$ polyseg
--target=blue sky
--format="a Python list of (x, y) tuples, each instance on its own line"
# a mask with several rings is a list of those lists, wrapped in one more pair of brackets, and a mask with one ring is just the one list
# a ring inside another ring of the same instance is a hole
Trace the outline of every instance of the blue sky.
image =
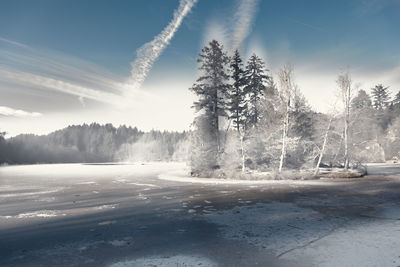
[[(197, 71), (196, 58), (202, 46), (212, 38), (218, 38), (228, 50), (237, 31), (241, 34), (241, 53), (246, 58), (254, 51), (263, 57), (273, 77), (284, 63), (290, 62), (294, 68), (298, 85), (314, 109), (326, 112), (335, 93), (335, 80), (340, 71), (348, 66), (360, 88), (368, 90), (376, 83), (383, 83), (391, 88), (394, 93), (400, 90), (400, 0), (313, 0), (305, 1), (283, 0), (268, 1), (236, 0), (198, 0), (184, 17), (174, 33), (172, 38), (163, 48), (138, 88), (131, 89), (124, 85), (131, 75), (131, 65), (136, 57), (136, 51), (154, 38), (170, 23), (179, 4), (177, 0), (115, 1), (63, 1), (59, 0), (39, 1), (2, 0), (0, 6), (0, 108), (0, 128), (13, 135), (25, 132), (43, 133), (75, 123), (98, 121), (132, 125), (144, 129), (188, 129), (193, 115), (190, 108), (193, 97), (187, 89), (196, 79)], [(136, 98), (132, 103), (119, 104), (120, 98)], [(249, 12), (243, 12), (243, 2), (251, 3)], [(248, 20), (251, 24), (243, 26), (242, 20)], [(126, 89), (135, 93), (126, 95)]]

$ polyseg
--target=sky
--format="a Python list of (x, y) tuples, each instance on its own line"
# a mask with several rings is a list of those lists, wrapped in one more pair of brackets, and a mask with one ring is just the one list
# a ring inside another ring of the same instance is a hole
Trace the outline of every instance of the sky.
[(199, 74), (196, 60), (201, 48), (213, 39), (220, 41), (229, 54), (237, 47), (246, 61), (253, 52), (262, 57), (270, 74), (277, 79), (277, 74), (284, 64), (291, 64), (294, 70), (296, 83), (314, 110), (328, 113), (337, 96), (336, 78), (343, 70), (350, 69), (355, 86), (368, 92), (375, 84), (389, 85), (393, 96), (400, 90), (400, 0), (308, 0), (304, 1), (284, 0), (179, 0), (114, 1), (92, 0), (1, 0), (0, 5), (0, 131), (6, 131), (8, 137), (23, 133), (45, 134), (69, 125), (96, 122), (135, 126), (143, 130), (188, 130), (193, 119), (194, 112), (191, 106), (195, 97), (189, 90)]

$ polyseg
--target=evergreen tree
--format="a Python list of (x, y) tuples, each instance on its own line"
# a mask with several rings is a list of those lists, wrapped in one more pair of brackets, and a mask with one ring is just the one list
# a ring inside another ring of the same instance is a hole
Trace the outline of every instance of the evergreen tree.
[(264, 74), (264, 62), (257, 55), (253, 54), (247, 63), (245, 74), (245, 92), (248, 97), (249, 103), (247, 118), (247, 123), (251, 126), (255, 126), (260, 119), (261, 114), (260, 110), (259, 103), (261, 99), (265, 94), (266, 88), (265, 83), (271, 78)]
[(195, 118), (193, 124), (195, 128), (191, 135), (190, 156), (191, 175), (196, 176), (207, 176), (207, 172), (218, 167), (218, 151), (217, 144), (214, 131), (213, 130), (213, 124), (205, 114), (201, 114)]
[(228, 97), (228, 109), (230, 113), (230, 119), (232, 119), (235, 128), (239, 133), (241, 127), (244, 126), (245, 121), (244, 114), (247, 106), (245, 97), (244, 88), (244, 73), (243, 67), (242, 60), (238, 51), (236, 50), (230, 65), (232, 73), (231, 77), (233, 81), (233, 84), (230, 91)]
[(315, 129), (314, 128), (314, 123), (313, 119), (314, 113), (313, 113), (304, 96), (297, 90), (297, 91), (293, 98), (294, 103), (289, 115), (291, 123), (289, 131), (293, 137), (298, 137), (301, 139), (307, 139), (309, 140), (313, 138)]
[[(202, 72), (202, 75), (190, 89), (197, 95), (198, 99), (193, 106), (199, 114), (194, 123), (197, 148), (204, 151), (195, 154), (214, 160), (214, 165), (217, 165), (218, 154), (222, 151), (219, 124), (219, 118), (222, 116), (227, 116), (227, 102), (226, 104), (227, 93), (230, 86), (228, 82), (229, 78), (227, 71), (227, 66), (229, 63), (229, 58), (223, 50), (223, 46), (213, 39), (209, 44), (203, 48), (198, 60), (200, 64), (199, 68)], [(203, 158), (196, 159), (192, 159), (192, 163), (200, 162)], [(192, 169), (199, 169), (192, 165)], [(206, 166), (211, 166), (211, 163), (207, 163)]]
[(372, 89), (372, 93), (374, 101), (374, 107), (378, 110), (382, 110), (386, 107), (387, 107), (389, 102), (390, 96), (389, 98), (388, 88), (390, 87), (384, 87), (381, 83), (373, 88)]
[(5, 138), (6, 133), (4, 132), (0, 132), (0, 163), (6, 162), (7, 160), (7, 146)]
[(394, 98), (392, 102), (394, 106), (399, 105), (400, 105), (400, 91), (399, 91)]
[(366, 108), (372, 108), (372, 102), (370, 97), (365, 90), (359, 90), (358, 94), (357, 95), (352, 101), (351, 106), (353, 110), (362, 110)]
[(391, 104), (391, 105), (393, 108), (394, 114), (392, 114), (396, 117), (400, 116), (400, 90), (395, 96)]
[(398, 109), (400, 109), (400, 90), (395, 96), (392, 102), (393, 106)]

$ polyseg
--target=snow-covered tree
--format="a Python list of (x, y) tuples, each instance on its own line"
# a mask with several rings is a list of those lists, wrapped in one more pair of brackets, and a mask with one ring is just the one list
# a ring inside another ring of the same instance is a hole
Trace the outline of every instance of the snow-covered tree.
[(295, 88), (293, 82), (293, 71), (291, 65), (286, 65), (279, 71), (280, 87), (280, 93), (282, 104), (282, 126), (281, 151), (279, 167), (279, 172), (283, 171), (282, 170), (284, 161), (286, 156), (288, 139), (289, 124), (289, 120), (291, 109), (291, 102), (293, 98)]
[(236, 50), (233, 57), (232, 56), (230, 67), (232, 72), (231, 76), (233, 83), (228, 93), (228, 102), (229, 118), (233, 121), (233, 125), (239, 134), (241, 128), (244, 126), (245, 120), (245, 113), (247, 106), (245, 97), (244, 86), (245, 85), (244, 76), (245, 73), (243, 69), (243, 64), (238, 50)]
[(325, 131), (323, 135), (322, 144), (319, 148), (318, 146), (318, 158), (314, 173), (314, 175), (318, 175), (320, 168), (320, 166), (325, 155), (327, 146), (329, 140), (329, 136), (331, 129), (332, 123), (335, 117), (334, 113), (330, 114), (328, 114), (328, 122), (325, 129), (324, 128)]
[(378, 85), (376, 85), (372, 90), (373, 101), (374, 107), (378, 110), (382, 110), (388, 106), (390, 98), (388, 91), (388, 88), (390, 87), (385, 87), (381, 84)]
[[(219, 44), (215, 39), (205, 46), (199, 56), (198, 62), (200, 66), (201, 75), (190, 89), (198, 97), (193, 106), (198, 114), (199, 114), (194, 123), (195, 129), (195, 147), (203, 152), (195, 154), (201, 158), (192, 156), (192, 163), (198, 161), (205, 160), (212, 161), (204, 165), (204, 167), (217, 166), (219, 155), (222, 152), (220, 132), (220, 117), (227, 117), (227, 105), (226, 101), (227, 97), (227, 92), (230, 87), (228, 70), (229, 58), (223, 50), (223, 46)], [(198, 169), (193, 165), (194, 169)]]
[(207, 176), (207, 172), (218, 167), (218, 153), (217, 140), (215, 136), (215, 127), (209, 117), (203, 114), (196, 117), (193, 123), (194, 128), (192, 132), (191, 138), (190, 153), (190, 158), (191, 174), (195, 176)]
[(256, 126), (260, 119), (261, 114), (260, 109), (260, 101), (265, 94), (266, 86), (266, 82), (271, 78), (265, 74), (265, 70), (266, 71), (264, 62), (257, 55), (253, 54), (248, 61), (246, 66), (245, 77), (245, 91), (249, 101), (248, 105), (247, 124), (250, 126)]
[(395, 96), (393, 100), (392, 101), (391, 106), (393, 110), (393, 115), (397, 117), (400, 116), (400, 90)]
[(296, 84), (294, 86), (292, 101), (289, 116), (289, 127), (287, 135), (291, 140), (292, 145), (290, 150), (287, 151), (287, 155), (286, 166), (293, 168), (299, 168), (307, 164), (312, 166), (314, 158), (315, 143), (314, 140), (316, 136), (315, 121), (315, 112), (312, 111), (306, 99), (302, 94)]
[(381, 132), (376, 114), (377, 112), (372, 105), (371, 97), (364, 90), (360, 90), (356, 96), (353, 99), (351, 103), (351, 122), (350, 120), (351, 128), (349, 134), (350, 135), (349, 139), (351, 140), (350, 151), (351, 157), (353, 162), (375, 162), (384, 160), (382, 157), (383, 148), (380, 144), (380, 138)]
[(349, 165), (349, 135), (350, 117), (351, 105), (356, 89), (353, 85), (351, 77), (349, 71), (346, 71), (338, 76), (337, 82), (342, 99), (343, 105), (344, 130), (343, 134), (344, 138), (343, 137), (344, 143), (344, 169), (348, 171)]
[(400, 117), (398, 117), (398, 118), (394, 120), (392, 124), (388, 127), (387, 134), (385, 140), (387, 143), (387, 147), (386, 151), (387, 151), (386, 155), (388, 159), (395, 158), (399, 159), (400, 161)]
[[(231, 60), (231, 76), (233, 83), (229, 91), (228, 98), (228, 102), (229, 118), (233, 121), (233, 125), (236, 131), (236, 135), (237, 135), (240, 146), (239, 148), (241, 161), (242, 171), (243, 173), (245, 170), (245, 153), (244, 142), (246, 127), (245, 127), (247, 111), (247, 104), (246, 95), (244, 89), (245, 83), (243, 65), (240, 55), (238, 50), (235, 50), (234, 55)], [(227, 153), (232, 154), (235, 148), (230, 148), (229, 152)], [(229, 144), (234, 145), (237, 143), (230, 140)], [(232, 157), (229, 154), (228, 158)]]
[(301, 93), (296, 85), (293, 94), (293, 102), (292, 107), (290, 113), (291, 124), (290, 125), (290, 130), (293, 136), (296, 136), (302, 139), (310, 139), (313, 137), (314, 133), (313, 117), (313, 113), (305, 98)]
[(365, 90), (359, 90), (357, 96), (355, 96), (351, 103), (351, 108), (354, 110), (362, 110), (368, 108), (372, 108), (372, 102), (371, 98)]
[(392, 102), (393, 105), (395, 106), (400, 105), (400, 90), (395, 96)]

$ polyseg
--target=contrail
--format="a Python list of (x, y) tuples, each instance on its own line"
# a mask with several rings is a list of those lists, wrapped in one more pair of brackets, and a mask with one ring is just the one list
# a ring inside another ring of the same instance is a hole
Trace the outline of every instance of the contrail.
[(249, 33), (256, 13), (259, 0), (240, 0), (240, 2), (236, 12), (234, 16), (233, 30), (232, 39), (231, 50), (233, 51), (240, 48), (244, 40), (245, 40)]
[(153, 64), (158, 58), (173, 37), (175, 33), (178, 29), (182, 22), (184, 18), (190, 11), (193, 6), (198, 0), (180, 0), (178, 8), (174, 11), (173, 18), (163, 31), (156, 36), (152, 41), (145, 44), (137, 50), (136, 55), (137, 53), (136, 59), (131, 64), (131, 77), (128, 82), (132, 89), (139, 89), (144, 81)]

